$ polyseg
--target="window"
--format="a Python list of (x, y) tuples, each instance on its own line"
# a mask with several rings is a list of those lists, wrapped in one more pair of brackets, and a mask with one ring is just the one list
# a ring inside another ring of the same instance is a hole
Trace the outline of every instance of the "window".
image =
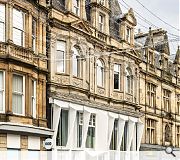
[(104, 5), (105, 5), (105, 0), (99, 0), (99, 4)]
[(95, 114), (91, 114), (89, 122), (88, 130), (86, 142), (86, 148), (94, 148), (95, 142), (95, 129), (96, 123), (95, 125), (96, 121), (96, 117)]
[(132, 94), (133, 92), (133, 76), (131, 70), (128, 68), (126, 68), (126, 92)]
[(97, 64), (96, 62), (97, 66), (97, 76), (96, 74), (97, 80), (97, 85), (101, 87), (103, 87), (104, 83), (104, 66), (101, 60), (97, 60)]
[(18, 149), (9, 149), (8, 147), (7, 152), (7, 160), (13, 160), (11, 159), (15, 160), (19, 160), (20, 158), (20, 150)]
[(149, 64), (153, 65), (154, 63), (153, 52), (149, 52)]
[(37, 22), (35, 18), (33, 18), (32, 23), (32, 48), (34, 52), (36, 49), (36, 32)]
[(24, 95), (25, 91), (24, 87), (25, 85), (24, 78), (23, 76), (14, 74), (13, 77), (13, 84), (12, 99), (12, 109), (13, 113), (18, 114), (22, 114), (20, 115), (24, 114), (24, 97), (25, 97)]
[(126, 151), (127, 149), (127, 145), (128, 131), (128, 123), (126, 120), (124, 128), (124, 133), (122, 138), (120, 151)]
[(114, 64), (114, 89), (120, 90), (120, 65), (116, 64)]
[(79, 16), (80, 12), (80, 0), (73, 0), (73, 12), (77, 15)]
[(66, 146), (68, 137), (68, 110), (61, 110), (61, 113), (59, 123), (57, 137), (56, 142), (58, 147), (59, 146)]
[(166, 112), (170, 112), (170, 96), (171, 92), (165, 89), (163, 91), (163, 99), (164, 109)]
[(168, 124), (165, 126), (165, 142), (171, 142), (171, 129)]
[(78, 143), (77, 146), (80, 147), (81, 147), (82, 143), (82, 138), (83, 134), (82, 136), (83, 132), (83, 113), (79, 112), (77, 114), (77, 118), (78, 122), (77, 125), (78, 123), (77, 130), (78, 128), (77, 133), (78, 133), (77, 136), (78, 136), (77, 138), (78, 142), (77, 140)]
[(156, 86), (155, 85), (151, 83), (147, 83), (147, 105), (153, 107), (157, 106), (156, 105)]
[(1, 4), (0, 5), (0, 41), (5, 41), (5, 5)]
[(73, 55), (72, 59), (73, 63), (72, 68), (73, 66), (72, 70), (73, 68), (73, 75), (77, 77), (80, 77), (80, 58), (79, 60), (80, 57), (78, 49), (77, 50), (74, 46), (73, 49)]
[(115, 119), (114, 124), (114, 126), (112, 134), (110, 146), (110, 150), (117, 150), (118, 134), (118, 121), (119, 120)]
[(5, 109), (5, 80), (4, 77), (5, 79), (3, 71), (0, 71), (0, 112), (3, 112)]
[(177, 135), (176, 142), (177, 147), (180, 147), (180, 126), (177, 126), (177, 132), (176, 130)]
[(13, 42), (16, 44), (20, 46), (24, 46), (25, 28), (25, 15), (22, 11), (16, 10), (18, 9), (13, 8)]
[(155, 144), (155, 137), (156, 125), (156, 121), (151, 119), (147, 119), (147, 138), (146, 136), (147, 143), (151, 144)]
[(131, 30), (128, 26), (126, 29), (126, 41), (130, 43), (131, 41)]
[(164, 58), (164, 68), (166, 68), (167, 70), (168, 66), (168, 59), (166, 58)]
[(180, 95), (177, 95), (177, 101), (176, 108), (176, 112), (179, 116), (180, 114)]
[(36, 81), (34, 80), (32, 80), (32, 92), (31, 103), (31, 107), (32, 111), (31, 111), (33, 118), (36, 118)]
[(66, 42), (62, 41), (57, 41), (57, 45), (56, 60), (56, 71), (60, 73), (64, 73), (65, 71), (65, 50)]
[(102, 33), (104, 30), (104, 24), (105, 16), (101, 14), (99, 16), (99, 29)]

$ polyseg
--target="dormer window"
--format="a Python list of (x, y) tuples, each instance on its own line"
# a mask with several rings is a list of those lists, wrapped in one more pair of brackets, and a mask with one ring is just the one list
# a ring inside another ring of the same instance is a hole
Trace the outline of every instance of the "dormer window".
[(128, 26), (126, 29), (126, 40), (129, 44), (131, 41), (131, 30)]
[(80, 14), (80, 0), (73, 0), (73, 12), (77, 15), (79, 16)]
[(99, 29), (102, 33), (104, 30), (104, 26), (105, 16), (101, 14), (99, 16)]
[(149, 64), (153, 65), (154, 63), (153, 52), (149, 52), (149, 58), (148, 56), (149, 60)]

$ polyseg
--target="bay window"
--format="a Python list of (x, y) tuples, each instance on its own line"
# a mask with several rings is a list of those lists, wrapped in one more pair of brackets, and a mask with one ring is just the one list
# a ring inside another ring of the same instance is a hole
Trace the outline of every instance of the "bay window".
[(65, 73), (65, 50), (66, 42), (62, 41), (57, 41), (57, 45), (56, 56), (56, 71), (59, 73)]
[(0, 41), (3, 41), (4, 43), (5, 39), (5, 5), (4, 4), (0, 4)]
[(32, 80), (32, 92), (31, 103), (31, 107), (32, 111), (31, 111), (33, 118), (36, 118), (36, 81), (34, 80)]
[(56, 142), (57, 146), (66, 146), (68, 137), (68, 110), (61, 110), (60, 118), (59, 123), (57, 135)]
[(4, 111), (5, 103), (5, 84), (4, 75), (3, 71), (0, 71), (0, 112), (3, 112)]
[(18, 45), (20, 46), (24, 46), (25, 42), (24, 44), (25, 38), (25, 13), (15, 8), (13, 8), (13, 42)]
[(36, 34), (37, 22), (35, 18), (33, 18), (32, 23), (32, 48), (34, 52), (36, 49)]
[(87, 135), (86, 144), (86, 148), (94, 148), (95, 144), (95, 134), (96, 120), (96, 115), (95, 114), (91, 114), (89, 122), (88, 130)]
[(98, 59), (96, 65), (97, 63), (97, 76), (96, 74), (97, 80), (97, 85), (101, 87), (103, 87), (104, 83), (104, 66), (101, 60)]
[(114, 64), (114, 89), (120, 90), (120, 65), (116, 64)]
[(79, 16), (80, 12), (80, 0), (73, 0), (73, 12), (77, 15)]
[(24, 78), (23, 76), (14, 74), (13, 77), (13, 82), (12, 86), (13, 84), (12, 91), (12, 109), (13, 113), (22, 115), (23, 113), (24, 115), (24, 99), (25, 95), (24, 97), (25, 89), (24, 90), (25, 83)]
[(74, 46), (73, 49), (73, 55), (72, 59), (73, 63), (72, 68), (73, 66), (72, 70), (73, 68), (73, 75), (77, 77), (80, 77), (80, 58), (79, 60), (80, 57), (78, 49), (77, 50)]
[(114, 122), (114, 125), (112, 134), (110, 146), (110, 150), (117, 150), (118, 134), (118, 120), (117, 118)]
[(77, 125), (78, 123), (77, 130), (77, 146), (80, 147), (81, 147), (82, 143), (83, 129), (83, 113), (82, 112), (78, 112), (77, 115)]

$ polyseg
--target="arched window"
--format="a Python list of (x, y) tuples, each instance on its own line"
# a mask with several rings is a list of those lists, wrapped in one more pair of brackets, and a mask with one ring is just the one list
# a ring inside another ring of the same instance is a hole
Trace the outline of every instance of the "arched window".
[(98, 59), (96, 63), (97, 65), (97, 76), (96, 74), (97, 80), (97, 85), (101, 87), (103, 87), (104, 83), (104, 65), (102, 61)]
[(126, 92), (132, 94), (133, 92), (133, 77), (132, 72), (130, 68), (126, 68)]
[(80, 58), (79, 60), (80, 56), (79, 51), (77, 48), (73, 47), (73, 51), (72, 62), (72, 67), (73, 75), (77, 77), (80, 77)]
[(165, 126), (165, 142), (171, 142), (171, 129), (168, 124)]

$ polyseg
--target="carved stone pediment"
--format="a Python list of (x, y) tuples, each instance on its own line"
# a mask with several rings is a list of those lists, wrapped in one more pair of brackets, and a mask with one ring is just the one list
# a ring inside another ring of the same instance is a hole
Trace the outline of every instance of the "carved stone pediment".
[(138, 25), (137, 24), (137, 21), (135, 17), (134, 12), (132, 8), (130, 8), (128, 12), (128, 13), (125, 14), (123, 18), (133, 25), (134, 26)]
[(92, 34), (92, 31), (88, 25), (82, 20), (78, 20), (71, 23), (71, 25), (72, 27), (77, 29), (80, 30), (80, 31), (90, 35)]

